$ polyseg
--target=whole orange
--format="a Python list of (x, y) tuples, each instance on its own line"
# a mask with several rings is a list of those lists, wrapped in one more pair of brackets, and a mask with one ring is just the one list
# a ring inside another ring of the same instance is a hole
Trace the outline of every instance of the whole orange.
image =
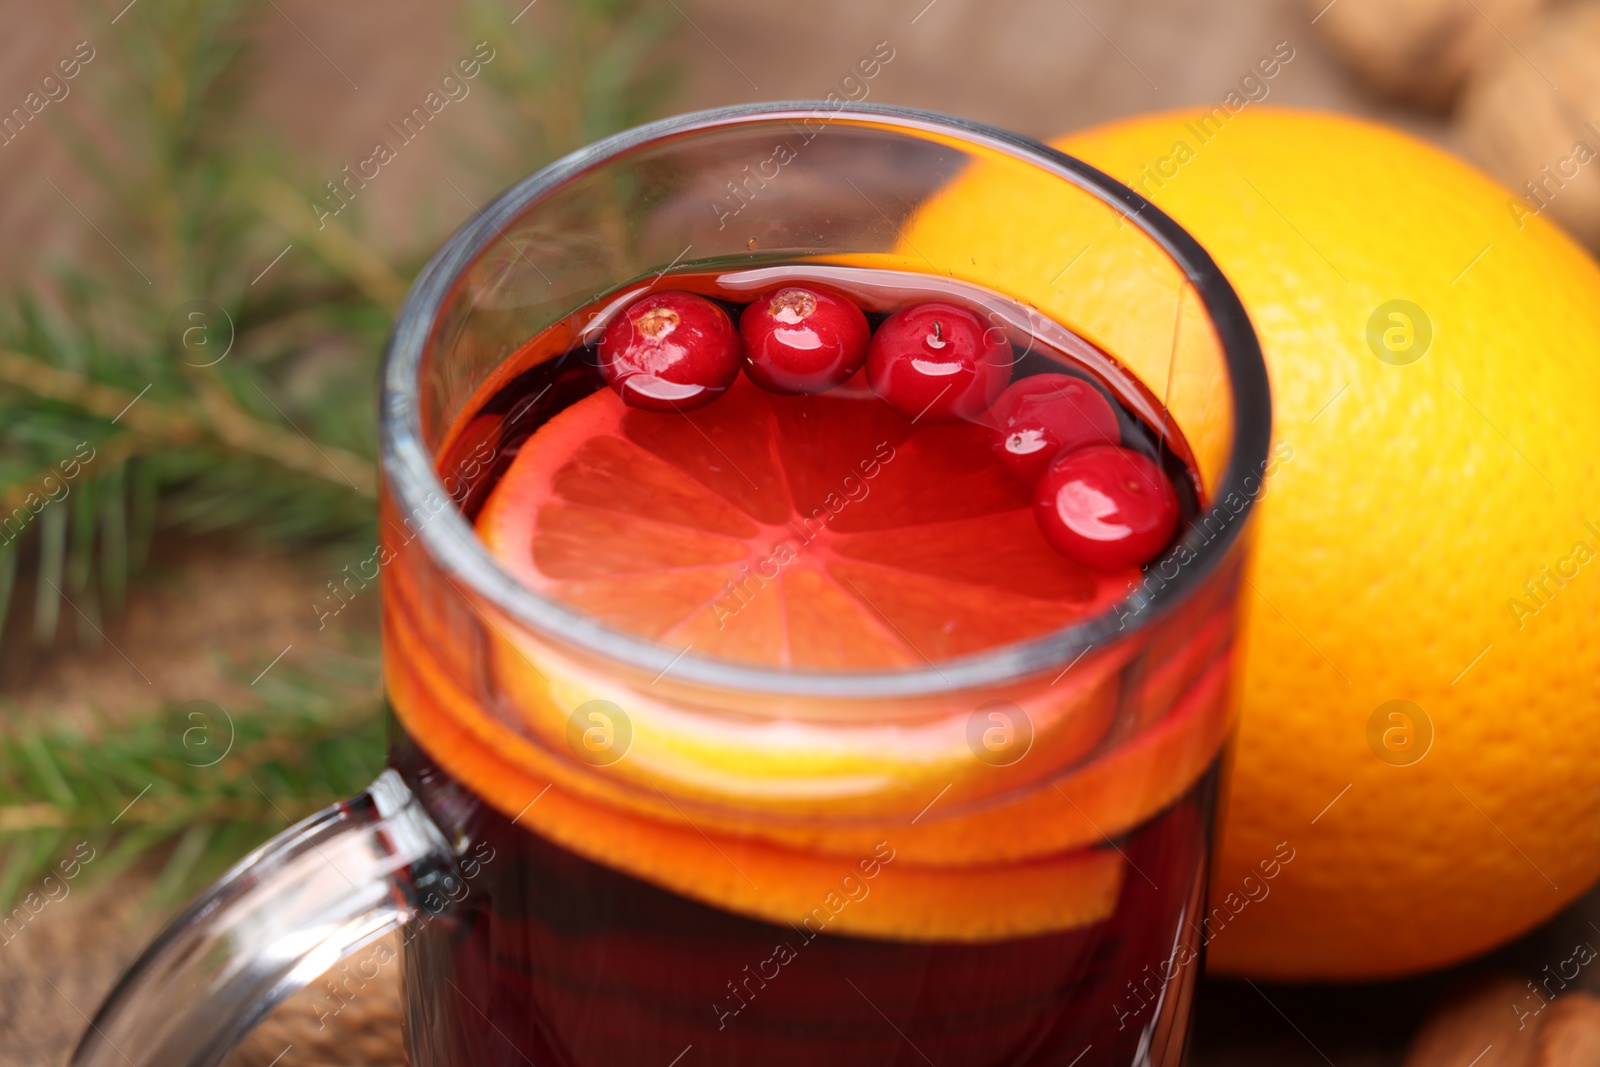
[[(1452, 156), (1399, 132), (1350, 118), (1252, 107), (1131, 119), (1063, 138), (1055, 144), (1138, 189), (1198, 239), (1238, 290), (1264, 346), (1273, 388), (1276, 442), (1293, 447), (1259, 506), (1254, 569), (1247, 587), (1240, 722), (1214, 893), (1209, 960), (1221, 971), (1280, 978), (1367, 978), (1417, 972), (1481, 952), (1547, 918), (1600, 876), (1600, 529), (1600, 270), (1577, 245), (1523, 202)], [(1083, 242), (1026, 191), (999, 197), (980, 163), (917, 216), (906, 239), (931, 260), (1005, 261), (1016, 290), (1052, 311), (1040, 294), (1086, 284), (1115, 290), (1116, 262), (1101, 258), (1089, 274), (1053, 283)], [(1023, 221), (1037, 238), (1022, 248), (992, 246)], [(1260, 865), (1288, 856), (1268, 881)]]

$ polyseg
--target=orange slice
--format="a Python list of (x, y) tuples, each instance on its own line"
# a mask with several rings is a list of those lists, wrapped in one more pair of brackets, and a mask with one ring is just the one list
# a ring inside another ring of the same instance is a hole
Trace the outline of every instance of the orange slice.
[(690, 413), (666, 415), (629, 409), (609, 390), (599, 391), (558, 415), (525, 444), (478, 519), (479, 532), (497, 558), (525, 584), (623, 629), (708, 656), (788, 668), (835, 669), (915, 666), (1038, 635), (1104, 609), (1138, 572), (1107, 574), (1085, 568), (1054, 553), (1034, 526), (1027, 487), (1009, 478), (989, 453), (984, 428), (968, 423), (914, 424), (853, 384), (820, 396), (774, 397), (742, 379), (715, 404)]
[[(618, 626), (696, 653), (791, 669), (916, 666), (1037, 634), (1100, 610), (1126, 588), (1131, 575), (1098, 573), (1057, 555), (1036, 529), (1026, 487), (1012, 480), (992, 457), (983, 428), (967, 423), (921, 425), (897, 415), (857, 383), (820, 396), (778, 397), (741, 380), (712, 406), (682, 415), (634, 411), (603, 390), (561, 413), (526, 442), (480, 514), (477, 527), (489, 548), (521, 582)], [(496, 648), (497, 676), (535, 734), (559, 751), (574, 707), (609, 699), (631, 718), (631, 750), (611, 772), (649, 794), (657, 787), (740, 811), (778, 811), (791, 816), (910, 818), (943, 790), (950, 804), (1018, 786), (1089, 754), (1106, 733), (1114, 710), (1113, 665), (1108, 658), (1084, 665), (1067, 684), (1023, 699), (1033, 745), (1028, 768), (1002, 777), (973, 757), (970, 695), (919, 709), (909, 700), (894, 709), (809, 711), (818, 718), (685, 714), (669, 701), (571, 665), (552, 672), (549, 646), (515, 639)]]
[(1084, 848), (1023, 861), (957, 866), (920, 863), (897, 847), (917, 831), (903, 823), (863, 832), (840, 853), (808, 851), (745, 835), (728, 834), (683, 820), (681, 809), (664, 819), (644, 817), (529, 773), (524, 741), (495, 736), (464, 694), (440, 677), (429, 682), (418, 669), (427, 657), (386, 656), (385, 686), (406, 728), (448, 772), (470, 783), (486, 800), (523, 826), (580, 855), (720, 909), (812, 931), (902, 940), (985, 941), (1080, 928), (1108, 918), (1115, 909), (1125, 875), (1123, 857), (1110, 847)]
[[(948, 768), (968, 779), (988, 779), (1015, 787), (998, 796), (963, 803), (949, 778), (924, 791), (910, 816), (877, 807), (878, 798), (861, 799), (835, 818), (810, 818), (804, 797), (789, 798), (787, 808), (706, 804), (677, 781), (657, 779), (663, 788), (639, 787), (621, 769), (637, 767), (635, 750), (608, 768), (585, 767), (566, 757), (565, 739), (531, 738), (506, 723), (513, 713), (531, 725), (564, 706), (548, 700), (488, 703), (463, 687), (464, 672), (441, 669), (430, 654), (386, 656), (387, 689), (405, 729), (446, 769), (502, 811), (562, 841), (571, 829), (555, 824), (549, 807), (523, 810), (548, 782), (580, 798), (591, 808), (619, 808), (644, 824), (684, 827), (722, 839), (754, 839), (846, 860), (867, 852), (887, 835), (908, 863), (973, 868), (1049, 857), (1096, 845), (1131, 830), (1182, 796), (1214, 762), (1233, 722), (1228, 686), (1233, 662), (1225, 647), (1205, 663), (1161, 719), (1093, 758), (1076, 764), (1040, 760), (1041, 779), (1032, 780), (1016, 773), (1032, 763), (1031, 757), (1014, 767), (990, 767), (970, 758)], [(422, 649), (440, 642), (418, 623), (408, 589), (400, 587), (385, 600), (385, 634), (393, 649)], [(629, 851), (628, 838), (590, 835), (574, 847), (583, 854), (654, 880), (671, 882)], [(1133, 691), (1123, 703), (1136, 714), (1142, 711), (1143, 694)]]

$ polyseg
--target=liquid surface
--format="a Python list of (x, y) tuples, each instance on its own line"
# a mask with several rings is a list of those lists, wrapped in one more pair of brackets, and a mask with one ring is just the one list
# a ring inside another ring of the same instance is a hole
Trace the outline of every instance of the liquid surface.
[[(862, 374), (821, 395), (783, 396), (760, 389), (742, 376), (726, 394), (706, 407), (674, 414), (631, 409), (599, 382), (593, 349), (579, 345), (516, 375), (489, 398), (452, 444), (451, 452), (488, 451), (496, 458), (487, 478), (473, 486), (466, 504), (492, 554), (525, 585), (623, 629), (701, 655), (790, 668), (857, 669), (918, 665), (1026, 639), (1102, 612), (1139, 577), (1138, 567), (1105, 572), (1067, 559), (1046, 543), (1031, 512), (1033, 487), (1014, 476), (991, 450), (984, 422), (907, 419), (873, 395)], [(983, 292), (943, 283), (930, 294), (973, 307), (1009, 337), (1012, 378), (1063, 372), (1082, 377), (1112, 400), (1120, 431), (1113, 442), (1162, 458), (1191, 512), (1194, 484), (1173, 448), (1133, 411), (1150, 403), (1110, 377), (1114, 364), (1071, 335)], [(834, 270), (824, 276), (882, 320), (884, 309), (909, 302), (903, 277)], [(735, 318), (754, 281), (741, 275), (673, 277), (672, 285), (723, 299)], [(535, 339), (510, 364), (542, 358), (553, 341)], [(627, 301), (619, 298), (592, 314), (591, 324)]]

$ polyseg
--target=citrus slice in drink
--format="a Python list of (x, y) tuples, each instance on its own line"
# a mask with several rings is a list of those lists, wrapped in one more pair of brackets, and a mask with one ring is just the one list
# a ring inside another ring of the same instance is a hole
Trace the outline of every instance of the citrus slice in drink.
[(856, 384), (815, 396), (777, 397), (741, 379), (717, 403), (689, 413), (662, 414), (629, 408), (612, 391), (598, 391), (555, 417), (526, 442), (477, 521), (480, 534), (499, 561), (529, 588), (568, 603), (613, 626), (709, 657), (800, 670), (918, 667), (1048, 632), (1105, 609), (1139, 572), (1095, 572), (1058, 555), (1035, 529), (1028, 486), (1009, 477), (988, 451), (985, 428), (972, 423), (916, 423), (895, 413)]
[[(1044, 633), (1105, 609), (1139, 572), (1096, 572), (1057, 554), (1038, 531), (1027, 486), (1009, 477), (988, 447), (985, 427), (971, 423), (921, 423), (901, 416), (873, 397), (859, 380), (820, 396), (774, 396), (741, 379), (714, 405), (679, 415), (630, 409), (611, 391), (598, 391), (558, 415), (527, 439), (478, 518), (478, 532), (499, 561), (523, 584), (610, 624), (688, 653), (801, 671), (927, 667), (939, 661)], [(968, 736), (970, 705), (923, 707), (907, 701), (896, 721), (852, 719), (845, 708), (830, 721), (759, 722), (732, 714), (707, 722), (635, 691), (604, 692), (604, 680), (548, 676), (546, 652), (500, 657), (501, 682), (527, 708), (555, 705), (529, 725), (555, 741), (572, 709), (595, 699), (614, 701), (631, 719), (630, 761), (613, 772), (642, 786), (664, 781), (692, 796), (797, 815), (916, 813), (942, 788), (953, 802), (994, 787)], [(1096, 662), (1047, 694), (1036, 694), (1012, 716), (1038, 772), (1082, 758), (1103, 738), (1112, 714), (1111, 665)]]
[[(879, 825), (831, 842), (782, 842), (688, 818), (675, 801), (662, 805), (665, 811), (644, 813), (621, 797), (593, 791), (593, 781), (539, 773), (551, 767), (534, 744), (506, 728), (448, 678), (429, 669), (426, 657), (386, 659), (385, 684), (408, 733), (423, 743), (442, 767), (520, 825), (583, 857), (720, 909), (801, 929), (825, 923), (827, 932), (898, 940), (981, 941), (1081, 928), (1106, 919), (1115, 910), (1126, 874), (1124, 857), (1110, 846), (1071, 849), (1038, 858), (984, 863), (933, 864), (903, 852), (898, 845), (916, 835), (917, 824)], [(870, 901), (861, 899), (863, 884), (872, 891)], [(389, 619), (407, 625), (397, 613)]]

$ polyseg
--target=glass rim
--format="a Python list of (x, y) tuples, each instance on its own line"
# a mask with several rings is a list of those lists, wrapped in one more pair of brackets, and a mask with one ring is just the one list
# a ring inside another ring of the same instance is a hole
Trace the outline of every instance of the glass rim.
[(429, 514), (429, 499), (450, 498), (422, 436), (417, 380), (437, 319), (465, 272), (531, 205), (581, 175), (634, 151), (693, 132), (764, 122), (820, 120), (943, 134), (1010, 156), (1061, 178), (1112, 207), (1158, 245), (1177, 265), (1197, 293), (1220, 342), (1234, 407), (1233, 441), (1211, 508), (1237, 494), (1244, 502), (1218, 533), (1206, 538), (1198, 521), (1151, 568), (1185, 550), (1191, 556), (1152, 598), (1141, 583), (1103, 611), (1065, 627), (987, 650), (909, 668), (842, 671), (783, 670), (700, 656), (604, 624), (573, 606), (531, 591), (497, 563), (459, 510), (448, 506), (421, 524), (417, 537), (438, 567), (504, 613), (508, 620), (554, 641), (655, 676), (730, 690), (797, 697), (864, 699), (929, 695), (1022, 680), (1132, 637), (1170, 614), (1211, 576), (1239, 539), (1259, 495), (1244, 483), (1262, 472), (1271, 438), (1271, 401), (1263, 355), (1244, 306), (1216, 264), (1192, 236), (1138, 193), (1090, 165), (1033, 139), (976, 121), (893, 105), (791, 101), (740, 105), (687, 113), (629, 129), (578, 149), (511, 186), (454, 233), (429, 260), (405, 297), (385, 351), (381, 373), (380, 472), (385, 489), (405, 514)]

